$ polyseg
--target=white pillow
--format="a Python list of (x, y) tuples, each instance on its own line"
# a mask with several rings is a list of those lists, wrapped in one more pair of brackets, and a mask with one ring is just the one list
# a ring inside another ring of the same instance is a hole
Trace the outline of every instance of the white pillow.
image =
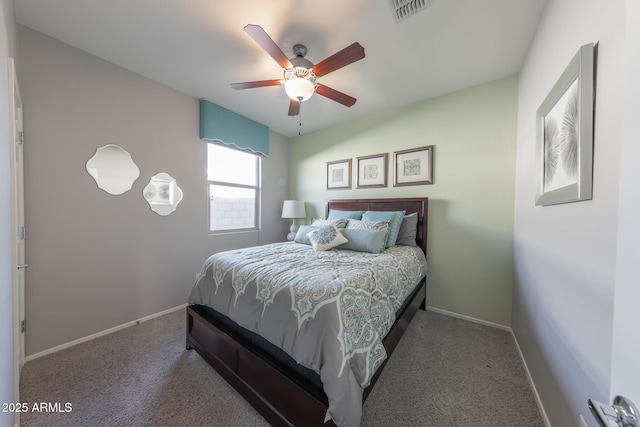
[(310, 232), (306, 235), (313, 247), (314, 251), (324, 251), (348, 242), (348, 241), (332, 223), (321, 227), (316, 230)]

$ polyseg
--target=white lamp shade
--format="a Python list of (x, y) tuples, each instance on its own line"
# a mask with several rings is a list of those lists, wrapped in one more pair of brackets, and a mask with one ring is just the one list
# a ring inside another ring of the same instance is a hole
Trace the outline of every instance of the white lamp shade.
[(283, 208), (281, 218), (305, 218), (306, 214), (305, 205), (303, 201), (291, 200), (285, 200), (283, 204)]
[(291, 99), (296, 100), (303, 101), (311, 97), (314, 92), (315, 88), (314, 84), (308, 80), (303, 78), (295, 77), (288, 80), (284, 83), (286, 93)]

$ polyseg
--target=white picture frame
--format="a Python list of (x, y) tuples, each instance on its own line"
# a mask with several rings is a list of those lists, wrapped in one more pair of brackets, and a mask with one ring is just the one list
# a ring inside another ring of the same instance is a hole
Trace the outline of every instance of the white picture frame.
[(580, 48), (540, 106), (536, 113), (537, 142), (536, 205), (545, 206), (592, 199), (593, 159), (594, 52), (594, 44), (591, 43)]

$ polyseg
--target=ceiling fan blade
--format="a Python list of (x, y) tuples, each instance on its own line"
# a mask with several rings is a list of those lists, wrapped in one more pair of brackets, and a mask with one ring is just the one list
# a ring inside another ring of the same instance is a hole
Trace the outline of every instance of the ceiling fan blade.
[(295, 116), (299, 115), (300, 110), (301, 102), (296, 100), (290, 99), (288, 114), (290, 116)]
[(316, 89), (316, 93), (317, 93), (339, 103), (348, 107), (352, 106), (356, 103), (357, 99), (350, 96), (329, 87), (324, 85), (318, 84)]
[(257, 25), (250, 24), (244, 27), (245, 31), (275, 60), (282, 68), (292, 68), (292, 65), (287, 57), (278, 46), (263, 29), (263, 28)]
[(363, 47), (358, 43), (356, 42), (318, 63), (313, 68), (313, 70), (318, 77), (331, 73), (336, 70), (359, 60), (365, 58), (365, 52)]
[(283, 83), (281, 79), (276, 79), (272, 80), (267, 80), (247, 82), (233, 83), (229, 84), (232, 88), (237, 90), (253, 88), (271, 86), (277, 86)]

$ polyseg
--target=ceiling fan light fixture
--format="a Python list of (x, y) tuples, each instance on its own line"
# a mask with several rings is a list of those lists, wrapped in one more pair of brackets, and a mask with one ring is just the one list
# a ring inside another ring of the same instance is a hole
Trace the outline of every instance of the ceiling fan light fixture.
[[(301, 102), (310, 98), (317, 91), (319, 95), (348, 107), (353, 106), (357, 100), (350, 96), (322, 84), (317, 84), (316, 79), (365, 58), (365, 50), (359, 43), (355, 42), (321, 61), (315, 65), (305, 58), (307, 51), (306, 45), (298, 44), (294, 45), (292, 49), (294, 56), (290, 58), (284, 53), (267, 33), (258, 25), (249, 24), (243, 28), (258, 44), (268, 54), (282, 67), (284, 78), (246, 82), (232, 83), (231, 87), (236, 90), (271, 86), (284, 85), (286, 94), (290, 98), (288, 116), (300, 116)], [(424, 2), (433, 0), (420, 0)]]
[(316, 79), (315, 73), (310, 69), (297, 67), (295, 68), (285, 69), (284, 76), (285, 84), (284, 82), (285, 91), (290, 98), (301, 102), (310, 98), (315, 91), (316, 87), (315, 83)]

